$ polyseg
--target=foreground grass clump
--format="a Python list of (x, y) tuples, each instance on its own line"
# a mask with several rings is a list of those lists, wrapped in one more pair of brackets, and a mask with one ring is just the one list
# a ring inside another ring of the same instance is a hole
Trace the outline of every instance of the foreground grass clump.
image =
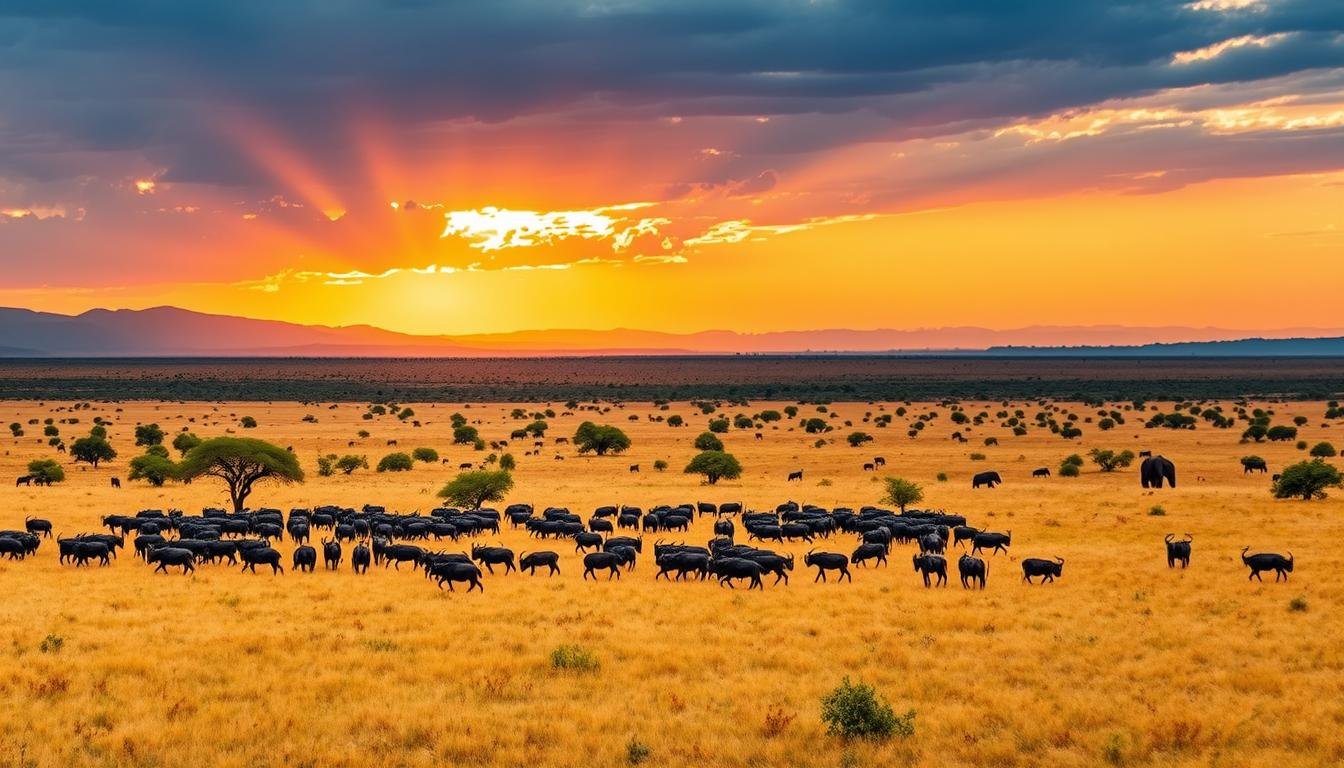
[(601, 667), (596, 655), (581, 646), (575, 645), (563, 645), (553, 650), (550, 655), (552, 669), (579, 672), (595, 672)]
[(827, 733), (847, 739), (860, 738), (883, 740), (896, 736), (907, 738), (914, 734), (915, 710), (911, 710), (901, 716), (897, 716), (890, 704), (878, 695), (873, 687), (862, 683), (854, 683), (846, 676), (838, 687), (822, 698), (822, 720), (827, 726)]
[(646, 761), (651, 756), (651, 748), (637, 739), (632, 737), (627, 744), (626, 749), (626, 760), (629, 765), (637, 765)]

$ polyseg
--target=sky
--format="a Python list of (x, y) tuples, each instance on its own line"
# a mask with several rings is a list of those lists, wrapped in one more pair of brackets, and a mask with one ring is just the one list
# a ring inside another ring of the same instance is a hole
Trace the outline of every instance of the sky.
[(10, 0), (0, 6), (0, 305), (59, 312), (172, 305), (203, 311), (333, 325), (369, 324), (405, 332), (457, 334), (552, 328), (636, 328), (665, 331), (1123, 324), (1272, 328), (1342, 326), (1337, 285), (1344, 245), (1344, 6), (1337, 0), (1032, 0), (1028, 2), (925, 0), (494, 0), (487, 2), (300, 0), (281, 2)]

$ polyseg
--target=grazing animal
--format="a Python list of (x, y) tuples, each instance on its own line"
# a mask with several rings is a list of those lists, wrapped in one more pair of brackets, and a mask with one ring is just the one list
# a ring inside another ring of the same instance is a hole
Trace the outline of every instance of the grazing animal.
[(34, 478), (30, 475), (16, 477), (15, 487), (24, 486), (31, 486)]
[(512, 550), (504, 547), (488, 547), (473, 545), (471, 555), (471, 559), (486, 566), (488, 571), (493, 575), (493, 565), (499, 564), (505, 566), (505, 573), (516, 570), (514, 562), (514, 554)]
[(922, 575), (924, 584), (926, 588), (932, 587), (931, 576), (937, 576), (937, 586), (945, 586), (947, 581), (946, 562), (944, 556), (932, 554), (917, 554), (912, 556), (914, 570)]
[(852, 576), (849, 570), (849, 558), (842, 553), (820, 552), (809, 551), (804, 560), (806, 566), (817, 568), (817, 575), (813, 582), (826, 581), (826, 572), (830, 570), (838, 571), (837, 582), (842, 578), (847, 578), (852, 584)]
[(52, 534), (52, 523), (48, 520), (40, 518), (27, 518), (25, 521), (25, 528), (29, 534), (40, 534), (46, 538), (50, 538)]
[(1254, 472), (1267, 473), (1267, 463), (1263, 458), (1257, 457), (1247, 457), (1241, 461), (1244, 469), (1244, 474), (1248, 474)]
[(1294, 559), (1291, 551), (1287, 557), (1273, 553), (1260, 553), (1247, 556), (1248, 546), (1241, 553), (1242, 562), (1251, 570), (1247, 580), (1253, 578), (1261, 582), (1260, 572), (1272, 570), (1276, 572), (1275, 582), (1288, 579), (1288, 574), (1294, 570)]
[(363, 574), (367, 572), (371, 562), (371, 553), (367, 544), (361, 542), (353, 548), (351, 559), (353, 571), (357, 574)]
[(790, 472), (787, 477), (787, 481), (791, 482), (796, 480), (801, 482), (803, 479), (803, 470), (799, 470), (795, 472)]
[(555, 575), (561, 573), (558, 565), (559, 555), (552, 551), (541, 551), (528, 554), (524, 552), (520, 558), (518, 566), (521, 571), (526, 571), (531, 575), (535, 575), (535, 570), (540, 567), (549, 567), (549, 575)]
[(1192, 537), (1187, 532), (1185, 540), (1174, 540), (1174, 534), (1166, 534), (1165, 543), (1169, 568), (1174, 568), (1177, 561), (1181, 563), (1182, 568), (1188, 567), (1191, 551)]
[(630, 473), (640, 473), (640, 464), (633, 464), (635, 465), (630, 465), (629, 470)]
[(1151, 457), (1152, 455), (1151, 450), (1144, 450), (1139, 452), (1138, 456), (1141, 458)]
[(120, 479), (116, 477), (112, 477), (110, 480), (110, 484), (112, 488), (117, 488), (117, 489), (121, 488), (121, 483)]
[(977, 489), (984, 485), (992, 489), (1002, 482), (1000, 475), (994, 471), (986, 471), (974, 475), (972, 479), (972, 488)]
[(242, 547), (237, 552), (244, 563), (242, 571), (250, 571), (256, 574), (256, 565), (271, 565), (273, 575), (285, 572), (280, 564), (281, 557), (280, 552), (269, 546)]
[(991, 554), (1001, 552), (1007, 553), (1007, 547), (1011, 545), (1011, 531), (1004, 533), (986, 532), (978, 533), (973, 537), (971, 554), (976, 554), (982, 549), (990, 548)]
[(595, 552), (585, 555), (583, 560), (585, 568), (582, 578), (586, 580), (590, 575), (596, 582), (597, 578), (595, 571), (603, 569), (610, 571), (608, 579), (620, 578), (620, 566), (623, 560), (618, 554), (611, 552)]
[(759, 432), (755, 432), (755, 439), (758, 440), (762, 440), (763, 438), (763, 434)]
[(866, 463), (862, 465), (863, 471), (875, 471), (875, 465), (872, 463)]
[(982, 590), (986, 587), (988, 567), (985, 561), (967, 554), (963, 554), (958, 562), (960, 578), (964, 589), (968, 589), (977, 582)]
[(851, 555), (851, 562), (857, 565), (864, 565), (867, 560), (871, 559), (875, 560), (877, 565), (883, 565), (887, 563), (887, 548), (881, 544), (877, 543), (863, 543), (858, 546)]
[(1033, 583), (1031, 579), (1035, 577), (1042, 577), (1041, 583), (1052, 582), (1058, 577), (1062, 577), (1063, 557), (1052, 560), (1037, 558), (1027, 558), (1021, 562), (1024, 582)]
[(1143, 488), (1153, 488), (1158, 489), (1162, 488), (1164, 479), (1172, 488), (1176, 488), (1176, 472), (1174, 463), (1162, 455), (1146, 457), (1140, 466), (1141, 484)]
[(1051, 470), (1047, 467), (1041, 467), (1033, 470), (1032, 475), (1033, 478), (1046, 477), (1051, 477)]
[(323, 539), (323, 554), (325, 567), (330, 570), (338, 570), (343, 555), (341, 546), (339, 542), (333, 539)]
[(761, 579), (764, 569), (759, 563), (745, 558), (731, 557), (714, 559), (709, 566), (709, 572), (717, 576), (721, 587), (725, 584), (731, 588), (735, 588), (732, 582), (736, 579), (750, 579), (749, 589), (764, 589)]
[(397, 446), (399, 442), (395, 439), (389, 439), (386, 443), (387, 446)]
[(301, 571), (314, 572), (317, 559), (317, 553), (315, 548), (309, 545), (303, 545), (295, 548), (292, 557), (293, 567), (295, 571)]
[(191, 550), (173, 547), (161, 547), (150, 550), (147, 554), (146, 559), (148, 563), (159, 563), (153, 571), (166, 573), (168, 567), (182, 567), (184, 575), (194, 572), (195, 555)]
[(884, 467), (886, 465), (886, 461), (884, 457), (879, 456), (875, 457), (873, 462), (876, 466), (880, 467)]
[(475, 564), (459, 562), (447, 562), (432, 567), (429, 572), (429, 576), (436, 579), (438, 587), (442, 590), (444, 583), (448, 585), (449, 591), (454, 591), (453, 582), (468, 582), (470, 585), (467, 591), (477, 590), (484, 591), (481, 581), (481, 571)]

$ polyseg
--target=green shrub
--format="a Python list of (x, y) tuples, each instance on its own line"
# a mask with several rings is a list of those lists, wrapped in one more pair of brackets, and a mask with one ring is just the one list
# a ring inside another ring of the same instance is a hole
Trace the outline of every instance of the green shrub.
[(583, 672), (596, 672), (600, 667), (600, 663), (592, 652), (578, 645), (563, 645), (554, 649), (550, 655), (551, 667), (556, 670)]
[(845, 676), (840, 686), (822, 698), (822, 720), (827, 726), (827, 733), (846, 739), (860, 738), (884, 740), (894, 736), (905, 738), (913, 735), (915, 714), (913, 709), (898, 717), (888, 703), (878, 695), (873, 687), (862, 683), (853, 683)]
[(1308, 609), (1308, 604), (1306, 598), (1303, 596), (1297, 596), (1290, 601), (1289, 606), (1289, 610), (1292, 612), (1306, 612)]
[(642, 763), (648, 759), (651, 755), (651, 748), (647, 745), (639, 741), (633, 736), (626, 745), (626, 760), (629, 765), (637, 765)]
[(393, 472), (408, 471), (412, 469), (413, 465), (413, 460), (410, 455), (402, 452), (396, 452), (384, 456), (379, 462), (376, 469), (377, 472)]
[(1080, 469), (1079, 465), (1071, 463), (1065, 463), (1060, 466), (1059, 473), (1060, 477), (1078, 477), (1080, 474)]

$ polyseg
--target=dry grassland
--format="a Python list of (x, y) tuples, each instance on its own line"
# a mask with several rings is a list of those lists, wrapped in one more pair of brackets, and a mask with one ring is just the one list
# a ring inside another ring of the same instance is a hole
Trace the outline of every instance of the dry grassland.
[[(1344, 547), (1344, 494), (1316, 503), (1272, 500), (1266, 475), (1244, 476), (1237, 459), (1250, 452), (1267, 458), (1272, 472), (1304, 455), (1291, 444), (1238, 445), (1240, 429), (1145, 430), (1138, 415), (1109, 433), (1084, 424), (1084, 437), (1069, 442), (1039, 429), (1017, 439), (998, 425), (974, 428), (966, 445), (953, 442), (946, 412), (916, 441), (906, 437), (905, 417), (883, 430), (860, 422), (877, 405), (838, 402), (830, 408), (877, 438), (868, 447), (850, 449), (839, 426), (820, 450), (802, 430), (765, 428), (763, 441), (735, 429), (724, 440), (746, 468), (742, 480), (709, 487), (680, 472), (707, 417), (685, 403), (675, 404), (690, 426), (678, 429), (647, 420), (654, 406), (628, 403), (597, 420), (626, 428), (635, 445), (624, 457), (582, 457), (553, 441), (593, 414), (554, 417), (543, 456), (522, 456), (509, 500), (566, 506), (585, 517), (598, 505), (741, 501), (760, 510), (789, 499), (832, 507), (877, 503), (882, 489), (860, 464), (881, 454), (888, 473), (923, 483), (928, 506), (964, 515), (975, 525), (1013, 532), (1012, 555), (993, 557), (987, 592), (924, 588), (909, 564), (910, 545), (896, 547), (890, 568), (856, 570), (853, 584), (814, 584), (800, 559), (789, 586), (728, 590), (711, 582), (655, 583), (650, 552), (620, 581), (583, 582), (573, 548), (506, 529), (497, 540), (517, 551), (550, 548), (562, 553), (562, 576), (487, 575), (484, 593), (441, 592), (409, 568), (316, 574), (250, 575), (226, 566), (201, 566), (193, 577), (157, 574), (126, 551), (111, 568), (59, 566), (54, 541), (26, 562), (0, 561), (0, 766), (593, 766), (626, 764), (631, 739), (648, 746), (651, 766), (1036, 766), (1325, 766), (1344, 761)], [(293, 446), (310, 477), (302, 486), (259, 486), (253, 504), (282, 508), (374, 503), (427, 514), (456, 464), (483, 456), (451, 442), (450, 413), (462, 411), (492, 440), (524, 424), (507, 418), (512, 404), (414, 405), (421, 429), (388, 417), (363, 422), (363, 405), (124, 403), (68, 413), (64, 403), (2, 402), (3, 422), (78, 415), (79, 425), (59, 425), (67, 442), (86, 433), (95, 414), (110, 419), (118, 460), (94, 470), (67, 464), (68, 482), (52, 488), (0, 488), (0, 528), (21, 528), (26, 515), (49, 517), (62, 535), (99, 530), (102, 514), (225, 505), (223, 487), (209, 480), (157, 489), (125, 479), (137, 421), (214, 437), (248, 414), (261, 424), (246, 434)], [(898, 710), (917, 710), (915, 736), (885, 744), (845, 743), (825, 735), (817, 702), (846, 675), (873, 684)], [(1154, 493), (1140, 489), (1136, 469), (1033, 481), (1030, 471), (1093, 447), (1151, 449), (1177, 461), (1181, 487)], [(403, 450), (430, 445), (453, 462), (399, 473), (317, 477), (315, 457), (340, 452), (365, 427), (373, 433), (356, 448), (375, 464), (395, 437)], [(1295, 554), (1298, 568), (1288, 584), (1248, 582), (1237, 554), (1246, 546)], [(1344, 441), (1339, 426), (1322, 426), (1323, 403), (1277, 403), (1275, 424), (1307, 415), (1302, 439)], [(22, 440), (4, 439), (0, 478), (21, 475), (29, 459), (54, 455), (32, 426)], [(1021, 583), (1020, 558), (1057, 555), (1067, 559), (1062, 580), (1043, 587)], [(591, 651), (601, 666), (592, 672), (553, 671), (549, 652), (569, 643)], [(1161, 539), (1167, 532), (1194, 534), (1190, 571), (1167, 570)], [(1007, 482), (996, 490), (971, 490), (969, 476), (996, 468)], [(849, 553), (856, 539), (842, 534), (819, 547)], [(711, 534), (704, 518), (684, 540), (702, 544)], [(806, 482), (785, 484), (786, 472), (805, 468)], [(971, 414), (999, 404), (967, 404)]]

